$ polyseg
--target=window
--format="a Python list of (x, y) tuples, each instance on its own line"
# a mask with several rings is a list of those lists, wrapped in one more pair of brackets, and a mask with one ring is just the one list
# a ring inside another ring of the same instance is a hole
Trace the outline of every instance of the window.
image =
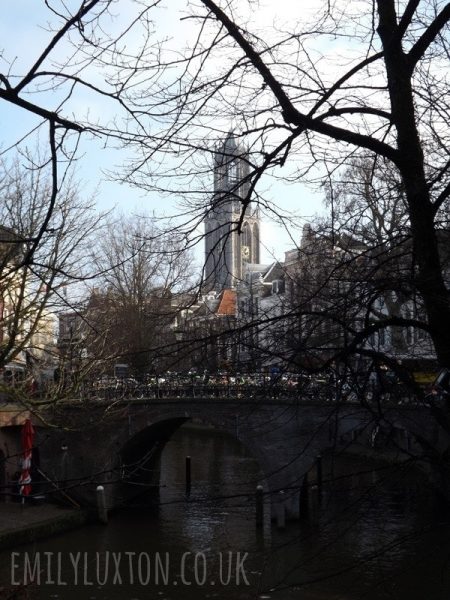
[(272, 283), (272, 294), (280, 294), (284, 292), (285, 290), (285, 282), (282, 280), (274, 280)]
[(234, 185), (238, 183), (240, 178), (239, 175), (239, 165), (237, 161), (233, 161), (229, 166), (228, 171), (228, 179), (230, 184), (234, 184)]

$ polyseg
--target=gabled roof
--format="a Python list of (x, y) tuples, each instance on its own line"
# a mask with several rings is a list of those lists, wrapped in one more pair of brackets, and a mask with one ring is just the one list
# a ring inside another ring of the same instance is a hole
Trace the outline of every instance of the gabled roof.
[(17, 237), (13, 230), (2, 225), (0, 225), (0, 241), (10, 242), (15, 240)]
[(219, 316), (236, 316), (236, 291), (231, 289), (226, 289), (222, 291), (219, 301), (219, 304), (216, 313)]
[(16, 260), (20, 258), (20, 255), (23, 251), (23, 243), (20, 235), (15, 232), (11, 229), (0, 224), (0, 258), (3, 264), (3, 265), (10, 261)]
[(272, 263), (263, 276), (265, 282), (271, 282), (278, 279), (282, 279), (284, 277), (285, 273), (284, 269), (282, 265), (279, 261), (274, 261), (276, 262)]
[(284, 267), (280, 262), (276, 261), (270, 264), (264, 264), (250, 263), (246, 265), (243, 275), (243, 284), (252, 284), (256, 283), (271, 284), (273, 280), (284, 278)]
[(197, 319), (213, 319), (217, 317), (236, 317), (237, 299), (236, 291), (232, 289), (225, 289), (216, 296), (211, 298), (207, 296), (200, 299), (196, 305), (192, 307), (193, 311), (192, 318)]

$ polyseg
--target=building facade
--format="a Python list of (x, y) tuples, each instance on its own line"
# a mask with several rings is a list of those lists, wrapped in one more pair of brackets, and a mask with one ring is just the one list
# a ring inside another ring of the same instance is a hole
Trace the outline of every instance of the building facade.
[(286, 309), (285, 288), (285, 272), (283, 264), (277, 261), (269, 265), (257, 264), (247, 264), (242, 281), (237, 288), (237, 322), (238, 326), (236, 338), (237, 350), (237, 370), (252, 372), (267, 371), (274, 367), (286, 367), (287, 357), (285, 343), (286, 334), (284, 317)]

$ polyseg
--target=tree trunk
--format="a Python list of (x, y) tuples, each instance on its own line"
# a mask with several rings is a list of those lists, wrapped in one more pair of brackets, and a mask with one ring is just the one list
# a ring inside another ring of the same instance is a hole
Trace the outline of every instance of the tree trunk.
[(378, 0), (379, 23), (378, 32), (383, 46), (391, 108), (392, 119), (397, 131), (397, 145), (401, 158), (399, 168), (404, 183), (410, 218), (414, 257), (417, 269), (414, 275), (415, 284), (423, 299), (427, 313), (431, 336), (434, 343), (438, 360), (441, 365), (450, 368), (450, 296), (445, 284), (439, 252), (434, 215), (434, 209), (426, 181), (423, 153), (416, 122), (411, 79), (413, 68), (402, 47), (393, 0)]

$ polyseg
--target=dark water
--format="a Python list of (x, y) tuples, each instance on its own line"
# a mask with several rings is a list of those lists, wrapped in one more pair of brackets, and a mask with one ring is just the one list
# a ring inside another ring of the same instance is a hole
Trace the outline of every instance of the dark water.
[[(450, 528), (446, 519), (438, 514), (424, 482), (409, 468), (385, 467), (353, 458), (328, 459), (324, 464), (325, 485), (321, 499), (315, 488), (309, 491), (309, 516), (279, 532), (268, 524), (261, 530), (255, 527), (254, 490), (261, 476), (256, 463), (236, 440), (216, 432), (180, 430), (166, 446), (161, 463), (161, 487), (158, 497), (140, 499), (133, 508), (115, 515), (107, 526), (91, 526), (28, 546), (17, 547), (15, 575), (20, 579), (26, 558), (39, 559), (42, 570), (40, 584), (26, 588), (30, 598), (80, 600), (127, 600), (216, 598), (234, 600), (250, 598), (317, 600), (393, 599), (404, 600), (450, 600)], [(184, 493), (184, 457), (192, 456), (192, 491), (188, 500)], [(0, 557), (0, 575), (3, 585), (11, 580), (11, 553), (3, 553)]]

